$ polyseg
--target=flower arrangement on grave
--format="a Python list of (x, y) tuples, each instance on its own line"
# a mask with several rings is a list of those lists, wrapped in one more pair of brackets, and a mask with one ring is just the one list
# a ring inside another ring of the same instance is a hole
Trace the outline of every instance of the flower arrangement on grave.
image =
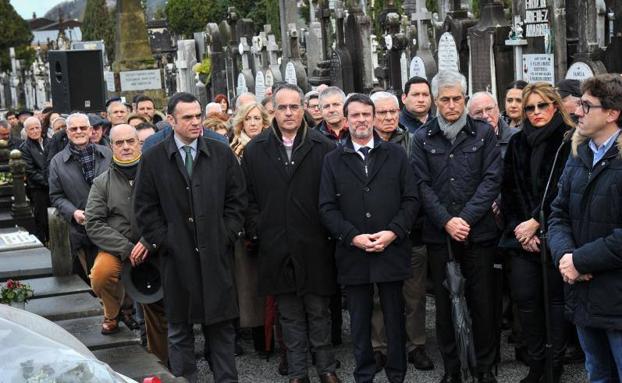
[(16, 303), (27, 302), (33, 295), (33, 290), (29, 284), (14, 280), (10, 279), (0, 288), (0, 303), (10, 304), (15, 302)]
[(194, 72), (198, 75), (200, 79), (204, 84), (208, 84), (211, 78), (212, 66), (211, 60), (209, 57), (205, 57), (200, 63), (196, 63), (192, 68), (193, 72)]

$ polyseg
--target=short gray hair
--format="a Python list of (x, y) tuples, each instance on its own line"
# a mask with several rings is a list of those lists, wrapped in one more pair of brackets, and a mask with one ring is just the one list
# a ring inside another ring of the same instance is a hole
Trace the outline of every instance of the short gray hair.
[(83, 118), (86, 120), (88, 126), (90, 127), (91, 125), (88, 117), (86, 114), (77, 112), (69, 115), (66, 120), (66, 125), (69, 127), (74, 119)]
[(374, 92), (370, 97), (373, 103), (375, 104), (381, 100), (385, 100), (390, 99), (394, 101), (395, 105), (399, 106), (399, 101), (397, 97), (393, 94), (389, 92), (385, 91)]
[(118, 104), (116, 103), (123, 105), (126, 109), (129, 114), (130, 110), (130, 109), (126, 104), (119, 100), (111, 102), (109, 102), (111, 103), (107, 106), (106, 111), (109, 115), (111, 113), (111, 109), (113, 105)]
[(440, 71), (432, 80), (431, 84), (431, 88), (432, 94), (434, 99), (437, 99), (440, 88), (460, 86), (462, 90), (462, 94), (466, 97), (467, 87), (467, 82), (465, 77), (461, 73), (454, 71), (449, 70), (445, 71)]
[(207, 104), (205, 108), (205, 113), (207, 116), (210, 112), (211, 113), (215, 111), (210, 111), (210, 109), (218, 107), (218, 113), (222, 113), (223, 112), (221, 104), (216, 102), (211, 102)]
[(318, 98), (319, 100), (319, 92), (313, 90), (308, 92), (304, 95), (304, 103), (307, 104), (308, 104), (309, 101), (314, 98)]
[(336, 95), (340, 96), (342, 100), (342, 102), (345, 102), (346, 96), (342, 89), (339, 88), (335, 86), (330, 86), (322, 90), (319, 94), (319, 96), (320, 104), (324, 98)]
[(276, 96), (280, 91), (284, 90), (288, 90), (296, 92), (299, 94), (301, 105), (303, 104), (304, 98), (304, 94), (301, 88), (296, 85), (284, 82), (274, 86), (273, 85), (272, 102), (274, 107), (278, 106), (277, 105), (276, 100)]
[(472, 104), (478, 98), (486, 96), (492, 100), (495, 106), (499, 106), (498, 105), (496, 98), (490, 93), (486, 91), (481, 91), (474, 93), (469, 99), (466, 106), (466, 107), (469, 112)]

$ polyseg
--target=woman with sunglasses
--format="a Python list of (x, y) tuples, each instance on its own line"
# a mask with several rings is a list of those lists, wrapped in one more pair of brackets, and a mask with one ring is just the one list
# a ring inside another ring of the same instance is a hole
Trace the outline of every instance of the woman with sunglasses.
[[(538, 82), (526, 86), (522, 93), (523, 129), (511, 138), (504, 161), (504, 180), (502, 186), (502, 210), (506, 221), (502, 242), (511, 255), (511, 268), (510, 281), (513, 298), (517, 304), (524, 342), (527, 346), (529, 359), (529, 373), (520, 383), (539, 383), (545, 374), (545, 347), (546, 337), (543, 300), (542, 267), (540, 260), (540, 208), (544, 207), (544, 220), (548, 219), (551, 203), (557, 193), (557, 184), (570, 150), (570, 144), (564, 141), (565, 134), (573, 128), (573, 122), (563, 107), (560, 97), (549, 83)], [(566, 326), (563, 313), (564, 307), (563, 281), (559, 272), (549, 263), (547, 270), (551, 321), (554, 381), (558, 382), (562, 373), (562, 366), (566, 343)], [(550, 186), (545, 198), (547, 180)]]

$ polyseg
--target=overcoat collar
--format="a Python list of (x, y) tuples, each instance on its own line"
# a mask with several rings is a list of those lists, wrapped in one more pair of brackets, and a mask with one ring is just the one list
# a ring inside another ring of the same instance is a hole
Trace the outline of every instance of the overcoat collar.
[(370, 156), (373, 156), (372, 167), (367, 177), (362, 170), (361, 165), (362, 160), (358, 153), (354, 149), (351, 137), (349, 137), (344, 145), (340, 148), (343, 159), (346, 164), (363, 184), (369, 184), (375, 177), (388, 157), (387, 147), (387, 143), (380, 138), (374, 130), (374, 147), (370, 152)]

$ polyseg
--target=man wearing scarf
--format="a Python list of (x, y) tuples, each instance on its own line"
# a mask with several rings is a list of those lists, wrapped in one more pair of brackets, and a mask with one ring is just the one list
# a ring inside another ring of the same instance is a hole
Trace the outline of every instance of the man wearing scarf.
[[(133, 210), (133, 198), (134, 182), (141, 155), (141, 148), (136, 129), (125, 123), (112, 128), (110, 135), (113, 159), (109, 169), (94, 179), (86, 207), (86, 229), (89, 237), (99, 250), (90, 274), (92, 290), (103, 301), (104, 317), (101, 331), (105, 336), (119, 331), (117, 318), (120, 312), (124, 297), (124, 292), (120, 277), (123, 262), (130, 262), (134, 267), (153, 255), (147, 249), (137, 227)], [(148, 347), (165, 365), (168, 359), (167, 346), (167, 327), (162, 304), (162, 301), (144, 306)]]
[(432, 92), (438, 111), (437, 116), (415, 132), (411, 161), (420, 180), (420, 196), (425, 214), (423, 229), (423, 239), (428, 247), (431, 277), (433, 281), (436, 305), (436, 325), (439, 348), (443, 358), (445, 373), (442, 382), (461, 382), (460, 370), (448, 291), (442, 284), (446, 277), (446, 264), (449, 258), (450, 246), (466, 280), (465, 289), (472, 320), (472, 328), (477, 364), (475, 374), (479, 382), (497, 382), (491, 371), (496, 353), (494, 328), (493, 295), (493, 267), (498, 231), (492, 209), (493, 202), (499, 194), (502, 175), (502, 163), (495, 133), (486, 122), (469, 118), (465, 109), (466, 80), (462, 74), (451, 71), (441, 71), (432, 80)]
[(62, 217), (70, 223), (70, 240), (73, 254), (80, 261), (81, 267), (75, 267), (76, 271), (86, 280), (92, 266), (96, 253), (96, 248), (89, 239), (84, 228), (86, 220), (84, 211), (91, 186), (95, 177), (102, 173), (109, 167), (112, 156), (111, 150), (106, 147), (90, 143), (92, 128), (86, 115), (81, 113), (74, 113), (67, 118), (67, 136), (70, 142), (52, 158), (49, 168), (49, 189), (51, 205), (56, 208)]

